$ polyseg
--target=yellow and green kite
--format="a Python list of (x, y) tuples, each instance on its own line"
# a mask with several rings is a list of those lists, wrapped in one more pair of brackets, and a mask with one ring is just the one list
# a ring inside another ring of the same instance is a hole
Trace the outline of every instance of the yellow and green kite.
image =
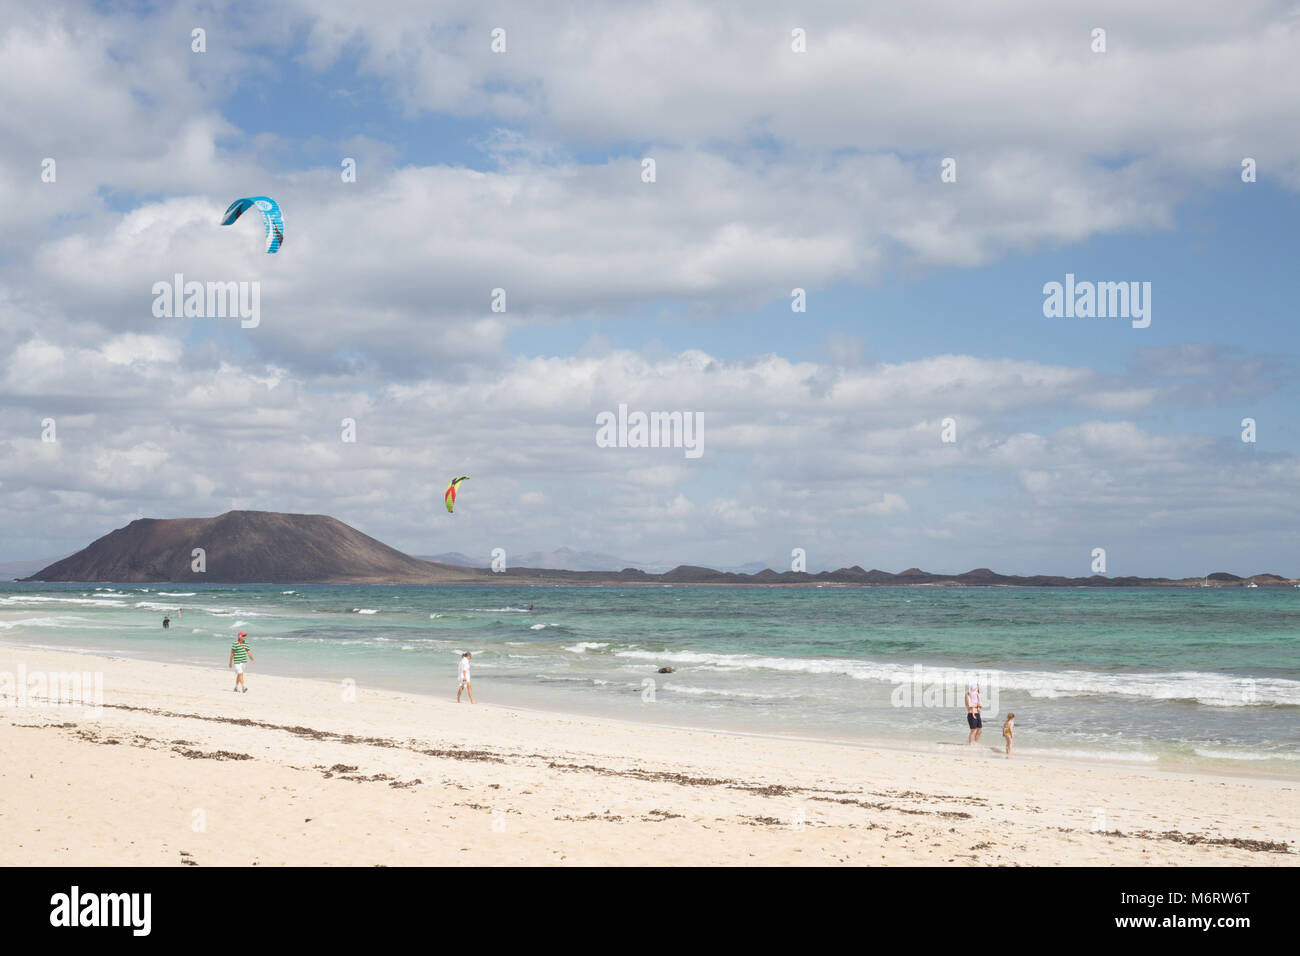
[(463, 481), (468, 479), (469, 475), (464, 475), (452, 479), (445, 492), (445, 500), (446, 508), (449, 513), (453, 513), (453, 510), (457, 495), (457, 489), (459, 484)]

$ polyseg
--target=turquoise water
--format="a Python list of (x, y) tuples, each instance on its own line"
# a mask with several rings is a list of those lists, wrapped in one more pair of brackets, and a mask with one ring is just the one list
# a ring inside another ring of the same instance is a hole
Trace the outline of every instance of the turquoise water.
[[(999, 746), (1001, 715), (1014, 710), (1020, 752), (1139, 762), (1300, 773), (1300, 589), (761, 588), (182, 586), (0, 584), (0, 641), (200, 664), (223, 669), (234, 632), (248, 630), (258, 673), (355, 680), (356, 684), (454, 696), (458, 654), (472, 651), (474, 689), (479, 700), (674, 724), (760, 732), (957, 744), (967, 740), (962, 694), (968, 680), (979, 680), (986, 701), (984, 745)], [(159, 626), (164, 612), (171, 612), (171, 630)]]

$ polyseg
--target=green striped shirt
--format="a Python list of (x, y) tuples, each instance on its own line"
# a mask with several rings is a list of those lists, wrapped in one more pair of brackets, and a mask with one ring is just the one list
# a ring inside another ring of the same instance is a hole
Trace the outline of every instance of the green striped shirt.
[(246, 663), (248, 659), (248, 645), (237, 641), (232, 644), (233, 663)]

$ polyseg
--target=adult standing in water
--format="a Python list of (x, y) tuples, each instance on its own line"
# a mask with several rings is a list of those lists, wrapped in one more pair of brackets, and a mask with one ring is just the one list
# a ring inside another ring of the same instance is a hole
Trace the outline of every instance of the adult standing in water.
[(982, 732), (982, 723), (980, 693), (978, 683), (970, 686), (965, 696), (965, 703), (969, 729), (968, 746), (978, 741)]

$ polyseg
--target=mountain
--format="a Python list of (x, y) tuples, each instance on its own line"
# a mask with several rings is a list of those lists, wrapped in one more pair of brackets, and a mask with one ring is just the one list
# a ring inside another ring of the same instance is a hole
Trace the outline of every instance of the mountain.
[(469, 568), (486, 568), (490, 566), (490, 558), (483, 557), (473, 558), (460, 552), (450, 552), (436, 555), (416, 555), (421, 560)]
[[(538, 569), (576, 571), (614, 572), (630, 567), (648, 571), (652, 568), (640, 563), (597, 552), (579, 551), (566, 547), (562, 547), (553, 551), (545, 552), (534, 551), (515, 555), (507, 552), (507, 565)], [(490, 556), (470, 557), (459, 551), (430, 556), (418, 556), (425, 560), (467, 567), (486, 568), (491, 564)]]
[[(88, 547), (33, 574), (28, 580), (69, 581), (223, 583), (452, 583), (481, 576), (466, 569), (422, 561), (390, 547), (329, 516), (247, 511), (232, 511), (213, 518), (139, 519), (94, 541)], [(203, 549), (206, 570), (193, 570), (194, 549)]]
[(757, 574), (771, 570), (771, 563), (760, 561), (754, 561), (743, 564), (731, 566), (725, 566), (719, 569), (721, 570), (747, 574)]
[[(1201, 586), (1203, 578), (1183, 579), (1093, 576), (1084, 578), (1004, 575), (985, 567), (958, 574), (936, 574), (913, 567), (897, 574), (854, 566), (813, 573), (763, 569), (752, 574), (683, 564), (659, 575), (634, 567), (585, 570), (581, 565), (617, 559), (566, 549), (520, 556), (576, 566), (571, 568), (533, 567), (517, 562), (501, 573), (478, 567), (425, 560), (407, 555), (329, 516), (234, 510), (213, 518), (139, 519), (94, 541), (83, 550), (50, 565), (23, 580), (99, 582), (409, 584), (740, 585), (837, 586), (1017, 586), (1065, 587)], [(1224, 571), (1208, 575), (1217, 587), (1284, 586), (1298, 583), (1270, 573), (1241, 579)], [(204, 570), (193, 569), (196, 548), (203, 550)]]
[(58, 560), (53, 558), (12, 561), (0, 563), (0, 581), (8, 581), (30, 575)]
[[(933, 573), (913, 567), (896, 574), (875, 569), (868, 571), (857, 565), (818, 573), (764, 570), (753, 573), (741, 573), (698, 566), (682, 565), (661, 574), (650, 574), (638, 569), (626, 568), (615, 574), (607, 572), (580, 572), (514, 567), (502, 574), (489, 575), (502, 583), (522, 579), (532, 583), (589, 585), (612, 584), (755, 585), (814, 586), (911, 586), (1127, 587), (1189, 587), (1202, 585), (1203, 578), (1147, 578), (1132, 576), (1109, 578), (1098, 574), (1087, 577), (1067, 577), (1055, 575), (1005, 575), (984, 567), (957, 574)], [(1244, 587), (1248, 584), (1284, 586), (1300, 583), (1267, 573), (1210, 586)]]

